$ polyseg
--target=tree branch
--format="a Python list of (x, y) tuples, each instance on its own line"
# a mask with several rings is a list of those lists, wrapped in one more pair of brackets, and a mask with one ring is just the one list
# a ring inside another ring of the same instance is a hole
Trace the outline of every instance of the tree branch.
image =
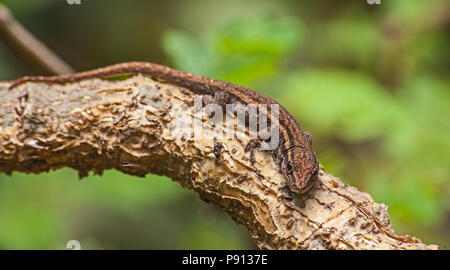
[(46, 46), (42, 43), (28, 31), (15, 19), (7, 8), (0, 3), (0, 38), (18, 58), (23, 60), (29, 65), (38, 67), (41, 70), (51, 75), (60, 75), (73, 73), (75, 71)]
[[(147, 77), (139, 75), (125, 80), (108, 81), (96, 79), (63, 85), (49, 85), (42, 83), (27, 83), (8, 91), (9, 82), (0, 83), (0, 100), (4, 101), (0, 109), (0, 171), (7, 173), (14, 171), (36, 173), (68, 167), (78, 170), (81, 177), (86, 176), (89, 171), (100, 174), (106, 169), (115, 169), (131, 175), (142, 176), (151, 173), (169, 176), (184, 187), (194, 190), (206, 201), (219, 205), (237, 222), (245, 225), (259, 248), (266, 249), (437, 249), (437, 245), (427, 245), (413, 237), (395, 235), (391, 226), (386, 205), (374, 203), (370, 195), (347, 185), (321, 168), (319, 180), (306, 195), (299, 196), (289, 192), (284, 179), (270, 154), (260, 151), (255, 152), (256, 163), (252, 165), (244, 148), (248, 138), (238, 139), (222, 139), (210, 134), (194, 139), (190, 137), (190, 130), (177, 124), (177, 120), (184, 116), (196, 116), (192, 106), (180, 106), (193, 103), (193, 94), (187, 89), (155, 81)], [(219, 157), (213, 152), (216, 141), (223, 145)]]

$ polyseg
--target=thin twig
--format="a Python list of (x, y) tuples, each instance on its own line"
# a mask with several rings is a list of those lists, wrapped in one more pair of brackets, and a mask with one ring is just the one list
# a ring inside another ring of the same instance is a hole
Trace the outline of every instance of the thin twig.
[(11, 13), (4, 5), (0, 4), (0, 39), (21, 59), (27, 63), (27, 65), (31, 65), (36, 66), (43, 71), (52, 75), (60, 75), (74, 73), (74, 70), (28, 31), (13, 17)]

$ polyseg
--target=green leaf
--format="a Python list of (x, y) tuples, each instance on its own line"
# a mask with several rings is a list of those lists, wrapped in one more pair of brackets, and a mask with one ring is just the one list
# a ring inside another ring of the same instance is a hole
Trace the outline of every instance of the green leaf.
[(213, 68), (214, 70), (216, 58), (212, 54), (204, 43), (190, 34), (180, 31), (173, 31), (175, 30), (166, 32), (163, 36), (163, 46), (166, 52), (171, 58), (177, 68), (190, 72), (204, 75), (208, 75)]
[(287, 55), (296, 47), (300, 46), (304, 30), (302, 25), (298, 20), (288, 17), (258, 16), (253, 18), (235, 20), (214, 32), (206, 34), (201, 38), (196, 38), (186, 32), (170, 31), (164, 35), (163, 47), (177, 67), (192, 72), (246, 86), (251, 86), (260, 79), (273, 76), (281, 71), (281, 66)]

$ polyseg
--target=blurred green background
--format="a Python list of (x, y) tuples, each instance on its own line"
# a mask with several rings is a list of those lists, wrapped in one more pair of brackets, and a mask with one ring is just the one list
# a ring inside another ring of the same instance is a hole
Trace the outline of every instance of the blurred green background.
[[(76, 69), (81, 71), (119, 62), (136, 60), (154, 62), (256, 89), (280, 102), (313, 134), (314, 147), (325, 170), (339, 177), (346, 183), (368, 192), (380, 203), (386, 204), (396, 233), (413, 235), (428, 243), (440, 244), (440, 248), (448, 248), (450, 241), (450, 170), (449, 4), (444, 0), (408, 0), (382, 1), (381, 5), (370, 5), (364, 0), (353, 1), (335, 0), (307, 1), (232, 0), (160, 1), (81, 0), (81, 5), (68, 5), (65, 0), (1, 0), (27, 28)], [(79, 182), (76, 171), (66, 169), (46, 174), (30, 175), (15, 173), (10, 177), (0, 173), (0, 249), (64, 249), (67, 241), (73, 239), (80, 241), (82, 249), (242, 249), (255, 248), (244, 227), (236, 224), (220, 209), (200, 200), (195, 193), (164, 177), (149, 175), (143, 179), (108, 170), (102, 177), (90, 176)], [(0, 80), (43, 73), (20, 62), (0, 43)]]

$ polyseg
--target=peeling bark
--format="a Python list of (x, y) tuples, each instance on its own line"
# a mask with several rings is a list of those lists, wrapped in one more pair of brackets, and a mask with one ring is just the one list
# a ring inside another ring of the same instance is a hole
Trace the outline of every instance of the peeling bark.
[[(245, 225), (258, 247), (264, 249), (437, 249), (437, 245), (427, 245), (412, 236), (398, 236), (394, 234), (385, 205), (374, 202), (370, 195), (347, 185), (321, 168), (319, 179), (306, 195), (297, 195), (290, 192), (284, 178), (270, 154), (260, 151), (255, 152), (255, 164), (251, 165), (249, 153), (243, 150), (249, 139), (247, 133), (242, 133), (242, 138), (225, 139), (210, 133), (198, 138), (192, 138), (189, 130), (176, 123), (181, 117), (195, 116), (192, 93), (186, 89), (139, 75), (123, 80), (108, 81), (96, 79), (63, 85), (48, 85), (44, 83), (27, 83), (11, 90), (8, 82), (0, 83), (0, 99), (4, 105), (0, 109), (0, 171), (7, 173), (14, 171), (37, 173), (67, 167), (75, 168), (81, 177), (86, 176), (90, 170), (99, 175), (106, 169), (116, 169), (125, 173), (142, 177), (149, 173), (169, 176), (184, 187), (194, 190), (206, 201), (219, 205), (237, 222)], [(213, 147), (218, 141), (222, 145), (219, 156)], [(202, 119), (194, 118), (207, 124), (208, 119), (205, 115)]]

